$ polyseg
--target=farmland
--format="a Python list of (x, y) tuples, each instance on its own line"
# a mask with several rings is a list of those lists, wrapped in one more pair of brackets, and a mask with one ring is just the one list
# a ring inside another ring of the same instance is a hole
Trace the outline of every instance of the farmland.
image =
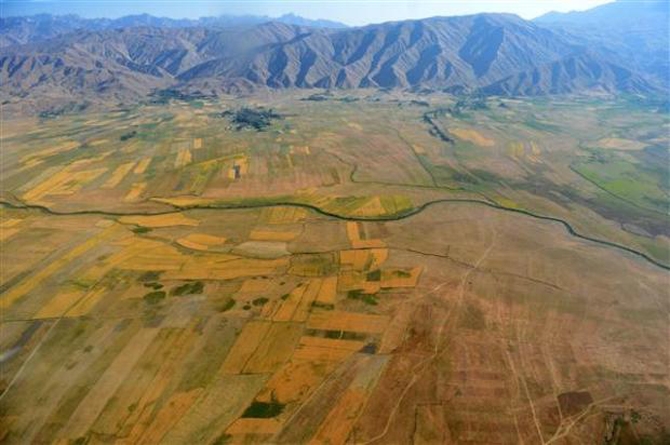
[(667, 174), (669, 117), (628, 100), (489, 99), (477, 104), (448, 96), (360, 90), (330, 94), (320, 101), (305, 100), (310, 95), (291, 92), (192, 102), (178, 100), (41, 119), (13, 116), (3, 122), (0, 245), (0, 306), (2, 313), (0, 343), (0, 441), (4, 443), (514, 443), (599, 443), (615, 431), (660, 444), (670, 431), (670, 357), (661, 350), (667, 347), (670, 189)]

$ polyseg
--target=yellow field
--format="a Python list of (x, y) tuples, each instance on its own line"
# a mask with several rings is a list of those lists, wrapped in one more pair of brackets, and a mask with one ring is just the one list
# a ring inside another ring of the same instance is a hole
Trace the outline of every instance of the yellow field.
[(89, 170), (79, 171), (72, 171), (77, 167), (72, 164), (44, 181), (23, 195), (23, 199), (30, 202), (41, 202), (43, 198), (52, 195), (65, 195), (74, 194), (86, 184), (92, 181), (107, 171), (106, 167)]
[(22, 229), (14, 227), (23, 221), (23, 219), (17, 218), (8, 218), (0, 221), (0, 242), (8, 239), (21, 230)]
[(370, 395), (370, 392), (378, 377), (384, 368), (385, 363), (385, 359), (374, 358), (369, 360), (365, 372), (358, 373), (350, 385), (332, 406), (316, 434), (309, 443), (313, 444), (336, 443), (345, 443), (351, 431), (358, 419), (360, 411), (364, 408), (366, 401)]
[(104, 408), (106, 403), (121, 385), (135, 365), (140, 359), (160, 330), (153, 328), (145, 328), (138, 332), (103, 373), (100, 378), (71, 415), (67, 425), (67, 430), (71, 437), (76, 438), (88, 431)]
[(356, 389), (351, 389), (345, 392), (345, 393), (328, 414), (325, 420), (316, 435), (309, 443), (312, 444), (326, 444), (345, 443), (352, 427), (357, 417), (356, 415), (362, 406), (365, 400), (367, 395), (364, 391)]
[(265, 435), (271, 435), (276, 433), (281, 429), (281, 424), (279, 420), (275, 419), (240, 418), (233, 423), (226, 431), (225, 433), (233, 436), (246, 434)]
[(87, 145), (94, 147), (105, 144), (109, 142), (109, 139), (97, 139), (95, 140), (89, 141), (88, 140)]
[(460, 139), (467, 141), (479, 146), (484, 147), (491, 147), (495, 145), (495, 141), (482, 135), (482, 134), (472, 129), (458, 128), (454, 128), (449, 130), (453, 134)]
[(313, 310), (307, 322), (307, 327), (311, 329), (334, 330), (369, 333), (380, 333), (384, 331), (389, 321), (389, 316), (367, 314), (337, 311), (333, 311)]
[(367, 265), (368, 266), (371, 256), (368, 250), (358, 249), (351, 250), (346, 250), (340, 251), (339, 255), (340, 259), (341, 266), (345, 267), (348, 266), (355, 270), (363, 270), (368, 269)]
[(300, 402), (312, 392), (332, 369), (334, 364), (327, 362), (317, 362), (309, 360), (304, 360), (296, 359), (295, 355), (276, 372), (272, 376), (260, 393), (256, 396), (256, 400), (266, 402), (274, 400), (284, 404)]
[[(210, 443), (215, 441), (229, 424), (233, 423), (239, 415), (239, 411), (245, 408), (250, 398), (259, 391), (266, 378), (264, 375), (224, 375), (217, 378), (179, 421), (175, 422), (171, 431), (163, 438), (162, 442), (178, 444), (183, 443)], [(225, 404), (220, 401), (227, 400)], [(211, 421), (216, 418), (216, 422)]]
[(107, 290), (103, 287), (98, 287), (87, 292), (72, 308), (67, 311), (67, 316), (72, 317), (79, 317), (88, 314), (103, 297)]
[(367, 272), (355, 271), (342, 271), (339, 276), (338, 285), (338, 290), (342, 292), (347, 292), (353, 290), (359, 290), (363, 293), (368, 294), (376, 294), (381, 288), (383, 284), (379, 281), (367, 281)]
[(364, 240), (360, 238), (359, 225), (356, 221), (348, 221), (346, 226), (347, 234), (352, 245), (355, 249), (374, 248), (384, 247), (383, 241), (374, 239)]
[(270, 329), (273, 323), (266, 321), (252, 321), (247, 323), (237, 339), (221, 368), (222, 372), (226, 374), (239, 374), (244, 368), (246, 364)]
[(192, 233), (183, 238), (178, 239), (177, 243), (185, 247), (196, 250), (201, 250), (205, 251), (212, 247), (217, 247), (225, 244), (226, 239), (222, 237), (199, 233)]
[(179, 168), (191, 163), (192, 159), (191, 151), (187, 148), (184, 148), (180, 149), (175, 160), (174, 166), (175, 168)]
[(315, 278), (309, 281), (303, 294), (302, 297), (293, 314), (292, 320), (298, 322), (302, 322), (306, 321), (311, 310), (312, 305), (320, 291), (323, 281), (323, 279)]
[(281, 273), (288, 265), (288, 259), (284, 258), (271, 260), (241, 258), (230, 255), (215, 255), (210, 257), (202, 256), (189, 256), (186, 262), (177, 269), (170, 270), (166, 274), (166, 278), (178, 279), (225, 280), (254, 276), (275, 275)]
[(132, 237), (128, 237), (114, 243), (115, 246), (121, 247), (121, 250), (102, 260), (97, 262), (92, 265), (82, 273), (81, 278), (90, 282), (97, 282), (107, 273), (114, 268), (133, 270), (153, 270), (154, 263), (159, 262), (159, 265), (168, 269), (180, 267), (184, 261), (180, 253), (171, 246), (166, 245), (158, 241), (146, 239), (137, 239)]
[(215, 200), (208, 198), (203, 198), (195, 196), (178, 196), (180, 197), (166, 198), (151, 198), (151, 200), (156, 202), (170, 204), (179, 207), (183, 207), (201, 205), (206, 205), (211, 204), (215, 202)]
[(100, 188), (106, 188), (108, 189), (116, 187), (125, 177), (133, 168), (135, 164), (134, 162), (130, 162), (121, 165), (115, 169), (111, 176)]
[(290, 154), (310, 155), (310, 150), (309, 146), (295, 146), (291, 145), (290, 148)]
[(75, 141), (68, 141), (54, 147), (42, 150), (35, 153), (31, 153), (22, 157), (20, 161), (21, 163), (26, 164), (35, 165), (36, 162), (41, 162), (43, 158), (46, 158), (54, 155), (72, 150), (79, 147), (81, 145)]
[(346, 228), (347, 234), (349, 239), (352, 244), (360, 240), (359, 230), (358, 223), (353, 221), (348, 221), (346, 224)]
[(266, 292), (269, 290), (272, 283), (271, 280), (253, 278), (244, 280), (240, 289), (238, 292), (240, 294), (257, 294)]
[(335, 339), (305, 336), (300, 339), (300, 346), (318, 348), (342, 350), (353, 352), (358, 352), (367, 344), (363, 341)]
[(182, 238), (177, 240), (177, 243), (184, 247), (195, 250), (198, 250), (205, 251), (209, 249), (209, 246), (189, 240), (187, 236), (186, 238)]
[(278, 322), (283, 321), (287, 321), (291, 320), (296, 312), (299, 305), (307, 288), (306, 286), (299, 286), (289, 293), (288, 297), (283, 301), (279, 308), (273, 316), (272, 319)]
[(335, 276), (331, 277), (327, 277), (323, 279), (322, 284), (316, 299), (317, 302), (325, 304), (334, 304), (336, 300), (337, 294), (337, 282), (338, 278)]
[(370, 249), (368, 252), (372, 255), (372, 259), (370, 268), (372, 269), (380, 267), (387, 259), (389, 253), (388, 249)]
[(202, 387), (190, 391), (174, 394), (157, 414), (151, 424), (141, 434), (138, 439), (138, 443), (153, 444), (160, 443), (165, 435), (173, 428), (175, 423), (181, 419), (189, 410), (198, 399), (203, 391)]
[(137, 409), (131, 412), (126, 419), (126, 425), (127, 440), (131, 443), (139, 443), (141, 438), (154, 415), (154, 408), (161, 398), (161, 396), (168, 388), (183, 359), (190, 351), (196, 338), (190, 329), (174, 329), (169, 331), (168, 338), (159, 343), (165, 346), (165, 351), (162, 355), (158, 371), (144, 388), (141, 396), (137, 403)]
[(136, 243), (130, 246), (118, 256), (120, 257), (114, 260), (119, 262), (118, 267), (127, 270), (147, 271), (162, 270), (173, 273), (182, 269), (190, 257), (183, 254), (173, 247), (159, 242), (149, 242), (145, 244), (140, 244)]
[(20, 231), (20, 229), (18, 228), (0, 228), (0, 241), (4, 241), (10, 238), (14, 235)]
[(13, 227), (23, 221), (23, 219), (21, 218), (6, 218), (8, 219), (4, 219), (0, 220), (0, 227), (3, 228)]
[(130, 190), (124, 198), (124, 202), (135, 202), (139, 200), (139, 198), (145, 190), (147, 186), (147, 182), (139, 182), (133, 184)]
[(412, 147), (414, 151), (417, 155), (422, 155), (426, 154), (426, 150), (422, 146), (414, 144), (413, 143)]
[(516, 159), (519, 159), (523, 157), (525, 153), (525, 148), (523, 143), (521, 142), (509, 142), (507, 145), (507, 151), (509, 155)]
[(135, 174), (140, 175), (144, 173), (150, 164), (152, 159), (152, 158), (148, 157), (144, 158), (138, 162), (133, 172)]
[(284, 362), (291, 357), (298, 342), (303, 328), (301, 324), (293, 323), (272, 323), (263, 339), (258, 343), (256, 348), (245, 364), (242, 373), (266, 373), (273, 372), (279, 369)]
[[(355, 351), (344, 348), (339, 348), (325, 347), (317, 345), (301, 344), (294, 352), (293, 359), (299, 362), (322, 363), (337, 363), (343, 361), (352, 355)], [(361, 348), (365, 345), (362, 343)]]
[(269, 209), (263, 209), (261, 215), (260, 219), (267, 223), (272, 225), (289, 224), (300, 222), (307, 216), (307, 210), (297, 207), (274, 207)]
[(239, 168), (239, 176), (240, 178), (248, 172), (248, 159), (245, 155), (240, 157), (237, 157), (228, 169), (228, 178), (232, 180), (236, 180), (235, 168)]
[(541, 162), (540, 158), (541, 150), (539, 146), (535, 141), (531, 141), (530, 144), (530, 149), (531, 153), (528, 155), (528, 159), (535, 163), (537, 163)]
[(81, 290), (72, 290), (70, 291), (62, 291), (55, 295), (46, 305), (42, 307), (38, 313), (33, 316), (37, 319), (48, 318), (56, 318), (65, 315), (69, 308), (71, 307), (85, 295), (85, 291)]
[(376, 216), (385, 214), (386, 210), (382, 204), (381, 200), (379, 196), (375, 196), (367, 200), (365, 204), (355, 209), (351, 214), (354, 216)]
[(16, 301), (34, 289), (46, 279), (76, 259), (95, 247), (100, 243), (110, 239), (114, 236), (119, 233), (119, 225), (114, 225), (91, 237), (45, 267), (15, 286), (5, 293), (0, 300), (0, 310), (10, 306)]
[(519, 204), (516, 202), (507, 198), (502, 197), (497, 199), (497, 203), (502, 206), (510, 208), (520, 208)]
[(421, 266), (417, 266), (408, 271), (388, 270), (383, 270), (380, 284), (381, 287), (388, 288), (415, 287), (417, 283), (422, 270)]
[(538, 145), (535, 141), (531, 141), (530, 143), (532, 155), (540, 155), (541, 153), (540, 147)]
[(388, 249), (353, 249), (351, 250), (344, 250), (339, 252), (340, 263), (345, 269), (350, 269), (362, 271), (365, 270), (375, 269), (382, 265), (386, 260), (388, 256)]

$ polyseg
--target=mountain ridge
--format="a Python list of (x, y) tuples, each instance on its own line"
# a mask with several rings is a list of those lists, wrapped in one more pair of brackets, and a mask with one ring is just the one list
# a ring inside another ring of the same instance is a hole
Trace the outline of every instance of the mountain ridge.
[(245, 92), (261, 88), (373, 88), (426, 89), (451, 92), (505, 95), (537, 95), (593, 92), (606, 93), (658, 94), (667, 90), (662, 77), (648, 73), (632, 58), (619, 57), (612, 49), (570, 31), (525, 20), (512, 14), (481, 13), (472, 15), (399, 21), (343, 29), (321, 28), (274, 22), (228, 28), (197, 26), (178, 27), (136, 26), (101, 30), (80, 30), (59, 35), (49, 40), (10, 45), (0, 49), (0, 80), (3, 84), (2, 100), (10, 102), (31, 97), (66, 97), (74, 100), (113, 99), (123, 102), (146, 96), (157, 90), (168, 88), (209, 95)]
[(32, 16), (0, 17), (0, 47), (41, 41), (79, 30), (98, 31), (135, 27), (179, 28), (201, 27), (217, 29), (259, 25), (268, 22), (274, 22), (292, 25), (338, 29), (347, 27), (344, 23), (322, 19), (309, 19), (293, 14), (287, 14), (277, 17), (250, 15), (225, 15), (206, 17), (202, 17), (198, 19), (177, 19), (165, 17), (158, 17), (147, 14), (140, 14), (123, 16), (115, 19), (105, 18), (83, 18), (74, 14), (65, 15), (37, 14)]
[(560, 34), (566, 39), (581, 42), (620, 63), (637, 66), (640, 71), (650, 73), (662, 80), (666, 89), (670, 87), (670, 63), (669, 48), (670, 22), (670, 2), (663, 0), (659, 1), (629, 2), (619, 1), (609, 3), (584, 11), (564, 13), (549, 13), (532, 20), (538, 24)]

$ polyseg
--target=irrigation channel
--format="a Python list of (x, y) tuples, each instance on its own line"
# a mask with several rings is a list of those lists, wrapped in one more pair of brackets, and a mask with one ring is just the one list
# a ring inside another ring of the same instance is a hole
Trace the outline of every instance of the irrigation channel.
[(421, 205), (393, 215), (371, 217), (342, 215), (328, 211), (314, 205), (296, 202), (279, 202), (221, 205), (202, 205), (180, 206), (172, 205), (173, 209), (159, 212), (115, 212), (99, 210), (60, 211), (41, 205), (23, 203), (17, 204), (4, 200), (0, 200), (0, 205), (12, 209), (37, 210), (55, 216), (93, 215), (114, 217), (133, 216), (148, 216), (165, 215), (188, 210), (225, 211), (279, 207), (296, 207), (306, 209), (324, 216), (346, 221), (377, 222), (396, 221), (405, 219), (419, 214), (430, 207), (441, 204), (469, 204), (486, 206), (498, 210), (524, 215), (535, 219), (557, 223), (563, 226), (570, 235), (576, 238), (635, 255), (660, 268), (670, 271), (670, 266), (658, 261), (644, 253), (623, 245), (581, 234), (568, 222), (559, 218), (534, 213), (526, 210), (507, 207), (487, 201), (472, 199), (443, 198), (429, 201)]

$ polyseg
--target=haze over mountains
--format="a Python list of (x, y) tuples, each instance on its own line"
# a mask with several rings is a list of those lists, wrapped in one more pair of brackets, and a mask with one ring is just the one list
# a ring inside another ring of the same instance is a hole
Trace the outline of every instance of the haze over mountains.
[(56, 16), (49, 14), (41, 14), (33, 16), (0, 18), (0, 46), (5, 47), (14, 44), (22, 44), (46, 40), (62, 34), (79, 30), (97, 31), (135, 27), (180, 28), (193, 27), (208, 27), (213, 29), (237, 26), (252, 26), (272, 21), (281, 23), (304, 26), (328, 28), (346, 28), (345, 24), (328, 20), (311, 20), (292, 14), (288, 14), (275, 18), (266, 16), (244, 15), (240, 16), (232, 15), (223, 15), (216, 17), (204, 17), (196, 20), (190, 19), (175, 19), (164, 17), (155, 17), (148, 14), (130, 15), (115, 19), (105, 18), (88, 19), (73, 15)]
[(670, 2), (666, 1), (644, 2), (619, 1), (601, 6), (580, 13), (551, 13), (535, 19), (535, 23), (553, 30), (579, 43), (583, 43), (618, 63), (635, 67), (638, 71), (656, 76), (666, 82), (670, 71), (669, 37), (670, 33)]
[(352, 28), (334, 22), (312, 21), (289, 15), (270, 21), (263, 17), (207, 18), (196, 20), (172, 20), (143, 15), (112, 20), (46, 16), (3, 18), (0, 54), (0, 77), (3, 101), (33, 97), (65, 97), (76, 100), (103, 98), (125, 101), (144, 96), (156, 90), (168, 88), (207, 95), (243, 92), (261, 88), (405, 88), (504, 95), (538, 95), (591, 92), (656, 94), (668, 91), (668, 2), (643, 3), (615, 2), (581, 13), (549, 14), (530, 22), (510, 14), (482, 14), (384, 23)]

